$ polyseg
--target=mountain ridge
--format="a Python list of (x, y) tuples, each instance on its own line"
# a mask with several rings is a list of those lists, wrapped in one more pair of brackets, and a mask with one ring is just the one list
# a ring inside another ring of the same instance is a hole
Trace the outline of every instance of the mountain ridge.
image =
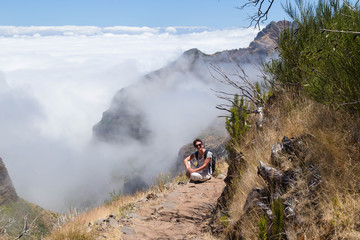
[(135, 97), (140, 97), (144, 99), (149, 96), (149, 91), (140, 96), (133, 97), (133, 90), (141, 88), (146, 89), (151, 84), (166, 85), (161, 87), (165, 89), (169, 84), (178, 85), (183, 78), (194, 78), (206, 84), (214, 80), (209, 73), (209, 64), (231, 64), (235, 63), (240, 65), (249, 64), (261, 64), (266, 58), (270, 57), (274, 54), (279, 34), (285, 27), (289, 27), (291, 23), (287, 21), (281, 21), (276, 23), (272, 22), (257, 34), (256, 38), (251, 42), (247, 48), (242, 48), (231, 50), (226, 50), (209, 55), (202, 52), (195, 48), (185, 51), (177, 60), (170, 63), (164, 67), (145, 75), (145, 76), (138, 81), (118, 91), (112, 101), (110, 108), (104, 112), (101, 119), (93, 128), (93, 136), (100, 141), (124, 143), (129, 138), (139, 141), (146, 142), (150, 137), (152, 130), (148, 125), (144, 112), (140, 105), (133, 103), (140, 101)]

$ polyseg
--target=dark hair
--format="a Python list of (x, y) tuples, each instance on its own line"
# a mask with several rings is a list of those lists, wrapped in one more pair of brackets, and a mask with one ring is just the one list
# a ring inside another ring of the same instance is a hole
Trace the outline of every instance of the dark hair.
[(197, 140), (196, 138), (193, 142), (193, 145), (194, 147), (196, 142), (201, 142), (201, 144), (203, 144), (202, 140), (197, 138)]

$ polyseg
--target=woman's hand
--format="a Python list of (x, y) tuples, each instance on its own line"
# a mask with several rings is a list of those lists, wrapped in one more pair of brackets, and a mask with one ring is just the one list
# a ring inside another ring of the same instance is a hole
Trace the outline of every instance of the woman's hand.
[(196, 171), (193, 170), (195, 169), (189, 168), (187, 168), (186, 171), (186, 176), (190, 178), (190, 174)]

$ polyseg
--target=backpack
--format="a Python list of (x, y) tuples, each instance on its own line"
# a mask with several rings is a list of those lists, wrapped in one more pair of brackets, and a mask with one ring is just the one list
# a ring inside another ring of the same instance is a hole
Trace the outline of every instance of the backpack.
[[(214, 173), (216, 165), (216, 157), (213, 152), (212, 158), (210, 164), (210, 174), (212, 175)], [(199, 156), (199, 152), (197, 150), (194, 154), (197, 161), (199, 159), (198, 154)], [(204, 157), (205, 160), (206, 158), (207, 154), (209, 151), (210, 150), (205, 150)]]

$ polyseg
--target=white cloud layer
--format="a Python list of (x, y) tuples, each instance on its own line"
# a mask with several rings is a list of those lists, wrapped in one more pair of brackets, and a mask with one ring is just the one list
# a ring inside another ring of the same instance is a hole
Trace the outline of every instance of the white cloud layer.
[[(120, 35), (127, 34), (131, 35), (146, 34), (161, 34), (168, 33), (175, 34), (173, 33), (182, 34), (196, 33), (207, 31), (214, 31), (216, 30), (206, 27), (184, 27), (180, 26), (170, 27), (162, 27), (152, 28), (144, 26), (144, 27), (116, 26), (108, 27), (86, 26), (75, 26), (70, 25), (66, 26), (0, 26), (0, 37), (28, 37), (51, 36), (93, 36), (116, 35)], [(240, 30), (238, 29), (232, 29), (235, 30)]]
[[(28, 200), (53, 210), (64, 209), (66, 196), (71, 194), (70, 186), (85, 184), (90, 177), (108, 175), (112, 165), (116, 163), (118, 155), (112, 154), (115, 150), (108, 146), (104, 146), (97, 152), (92, 152), (89, 143), (92, 133), (92, 126), (101, 119), (102, 112), (108, 109), (111, 99), (118, 90), (134, 81), (144, 74), (157, 69), (176, 59), (181, 53), (191, 48), (197, 48), (208, 54), (223, 50), (247, 47), (258, 31), (251, 29), (236, 29), (214, 30), (199, 27), (195, 28), (176, 27), (158, 28), (117, 26), (104, 28), (71, 26), (55, 27), (20, 27), (0, 26), (0, 110), (0, 130), (2, 134), (0, 141), (0, 154), (8, 169), (18, 194)], [(100, 179), (97, 183), (99, 188), (104, 184)]]

